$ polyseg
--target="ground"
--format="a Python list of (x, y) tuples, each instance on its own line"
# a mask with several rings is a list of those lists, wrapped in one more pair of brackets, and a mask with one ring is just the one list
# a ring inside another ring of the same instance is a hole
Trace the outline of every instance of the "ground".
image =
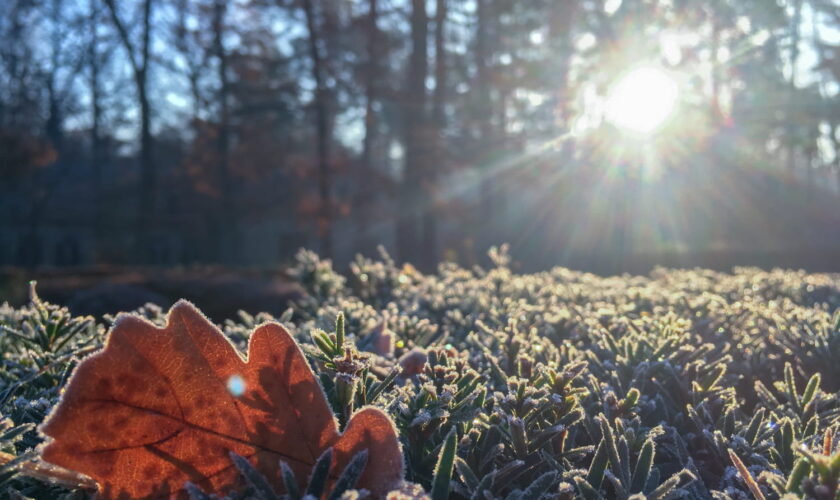
[[(837, 443), (840, 406), (840, 275), (738, 267), (731, 272), (656, 269), (647, 275), (602, 277), (561, 268), (534, 274), (517, 274), (508, 269), (509, 257), (497, 249), (491, 267), (467, 269), (444, 263), (434, 274), (422, 274), (410, 266), (398, 266), (385, 255), (380, 261), (358, 259), (346, 277), (312, 253), (302, 252), (289, 275), (301, 292), (283, 313), (237, 314), (220, 323), (225, 334), (243, 350), (253, 326), (267, 320), (280, 320), (302, 344), (341, 423), (348, 408), (337, 388), (337, 373), (313, 341), (319, 330), (334, 334), (336, 317), (343, 314), (347, 343), (364, 366), (349, 408), (370, 404), (384, 409), (395, 421), (403, 448), (407, 478), (434, 496), (504, 498), (627, 498), (634, 494), (656, 499), (680, 494), (692, 498), (837, 498), (840, 454)], [(83, 317), (36, 299), (21, 308), (0, 308), (3, 360), (0, 376), (0, 406), (7, 431), (0, 439), (3, 452), (25, 457), (42, 439), (35, 429), (56, 402), (78, 359), (99, 347), (113, 317)], [(68, 490), (3, 470), (0, 487), (32, 498), (51, 498)], [(442, 481), (438, 460), (448, 452), (444, 442), (451, 431), (457, 438), (451, 481)], [(148, 306), (135, 312), (161, 324), (165, 310)], [(374, 396), (369, 389), (384, 381), (388, 387)]]

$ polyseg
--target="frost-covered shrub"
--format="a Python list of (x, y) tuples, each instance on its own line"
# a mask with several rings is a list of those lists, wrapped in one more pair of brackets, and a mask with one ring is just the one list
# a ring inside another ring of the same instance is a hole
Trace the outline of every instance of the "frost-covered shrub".
[[(494, 267), (466, 269), (444, 262), (434, 274), (424, 275), (409, 265), (399, 266), (384, 252), (379, 260), (358, 258), (344, 277), (313, 253), (302, 251), (291, 273), (308, 294), (278, 318), (254, 311), (228, 320), (220, 327), (241, 348), (255, 325), (272, 319), (283, 322), (303, 345), (341, 423), (353, 409), (370, 403), (389, 411), (400, 433), (412, 493), (394, 492), (394, 498), (579, 498), (703, 498), (707, 499), (792, 498), (837, 499), (840, 474), (840, 313), (840, 276), (739, 267), (732, 272), (656, 269), (647, 276), (602, 277), (561, 268), (525, 276), (511, 271), (504, 248), (491, 251)], [(0, 488), (29, 497), (47, 498), (72, 492), (14, 472), (40, 440), (33, 428), (50, 409), (76, 361), (100, 345), (108, 324), (71, 316), (67, 310), (35, 300), (24, 308), (0, 307), (0, 413), (0, 450), (13, 466), (0, 467)], [(163, 323), (165, 311), (149, 306), (138, 313), (156, 323)], [(349, 348), (343, 360), (333, 351), (338, 334)], [(352, 363), (355, 372), (349, 379), (337, 363)], [(359, 499), (364, 493), (351, 490), (344, 495)]]

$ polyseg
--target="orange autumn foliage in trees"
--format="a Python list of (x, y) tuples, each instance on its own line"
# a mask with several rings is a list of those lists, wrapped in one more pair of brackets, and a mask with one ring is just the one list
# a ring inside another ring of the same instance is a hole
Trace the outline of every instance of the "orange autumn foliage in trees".
[[(397, 435), (391, 419), (379, 409), (365, 408), (354, 414), (342, 435), (321, 388), (293, 337), (280, 324), (263, 324), (252, 333), (246, 362), (222, 333), (191, 304), (181, 300), (170, 310), (165, 328), (159, 328), (136, 316), (121, 315), (108, 336), (103, 350), (80, 363), (57, 406), (40, 430), (50, 439), (41, 451), (44, 461), (86, 474), (98, 482), (103, 498), (185, 498), (184, 485), (188, 480), (208, 492), (225, 493), (241, 485), (239, 474), (230, 457), (230, 451), (245, 457), (282, 492), (278, 462), (288, 462), (299, 484), (305, 484), (314, 463), (326, 448), (334, 448), (330, 475), (333, 481), (357, 452), (369, 450), (368, 461), (357, 487), (368, 489), (379, 498), (401, 482), (403, 463)], [(232, 376), (238, 388), (228, 388)]]

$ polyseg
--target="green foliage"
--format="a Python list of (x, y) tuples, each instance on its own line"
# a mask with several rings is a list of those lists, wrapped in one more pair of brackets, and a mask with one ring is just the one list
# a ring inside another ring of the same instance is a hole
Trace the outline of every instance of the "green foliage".
[[(329, 500), (353, 499), (361, 497), (360, 492), (353, 489), (361, 476), (368, 458), (368, 451), (364, 450), (356, 454), (345, 467), (330, 487), (329, 470), (333, 454), (332, 448), (328, 448), (318, 459), (308, 477), (309, 481), (308, 486), (303, 494), (292, 471), (285, 462), (281, 462), (281, 472), (286, 493), (281, 496), (275, 492), (267, 478), (254, 468), (248, 460), (238, 454), (231, 452), (231, 460), (248, 486), (244, 498), (255, 500), (295, 500), (325, 498)], [(203, 500), (212, 498), (194, 484), (188, 484), (187, 490), (192, 500)]]
[(445, 500), (449, 497), (450, 487), (450, 480), (452, 475), (456, 454), (456, 429), (453, 427), (447, 435), (444, 444), (441, 449), (435, 469), (434, 477), (432, 483), (431, 494), (432, 500)]
[(15, 445), (23, 436), (23, 434), (32, 430), (34, 426), (33, 424), (26, 424), (15, 426), (13, 422), (9, 419), (0, 420), (0, 451), (3, 455), (3, 463), (0, 467), (0, 486), (9, 482), (12, 478), (17, 468), (25, 462), (34, 456), (34, 452), (30, 451), (18, 454)]
[[(425, 276), (410, 266), (400, 267), (385, 253), (380, 261), (358, 258), (346, 279), (312, 253), (302, 252), (293, 273), (307, 293), (279, 318), (302, 344), (342, 425), (359, 406), (376, 405), (392, 415), (402, 441), (409, 484), (398, 498), (428, 498), (482, 499), (571, 498), (640, 500), (683, 498), (747, 500), (751, 498), (837, 500), (840, 474), (840, 393), (840, 298), (840, 280), (835, 276), (740, 268), (729, 274), (700, 270), (656, 270), (646, 277), (602, 277), (560, 269), (529, 275), (515, 274), (504, 249), (493, 251), (494, 267), (466, 269), (442, 263), (435, 274)], [(76, 361), (100, 343), (106, 327), (33, 297), (32, 303), (22, 308), (0, 307), (3, 353), (0, 393), (3, 418), (0, 446), (11, 464), (0, 470), (0, 487), (39, 499), (56, 496), (58, 489), (23, 474), (13, 476), (40, 438), (31, 429), (46, 416)], [(288, 467), (281, 467), (288, 497), (362, 498), (353, 487), (367, 457), (361, 457), (328, 484), (317, 465), (308, 484), (297, 484)], [(243, 313), (223, 324), (226, 334), (243, 348), (254, 325), (274, 318)], [(274, 498), (270, 488), (247, 463), (233, 458), (254, 498)], [(139, 313), (157, 323), (164, 321), (160, 310), (149, 306)], [(189, 489), (193, 498), (206, 498), (195, 488)]]

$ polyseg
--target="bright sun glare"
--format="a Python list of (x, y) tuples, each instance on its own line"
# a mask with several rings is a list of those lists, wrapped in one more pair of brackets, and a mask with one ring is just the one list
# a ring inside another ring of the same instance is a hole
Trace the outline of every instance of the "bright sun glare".
[(650, 134), (659, 128), (673, 112), (678, 96), (678, 87), (675, 81), (663, 70), (651, 67), (645, 67), (632, 70), (624, 75), (610, 90), (605, 103), (605, 117), (610, 123), (628, 131), (641, 134)]

